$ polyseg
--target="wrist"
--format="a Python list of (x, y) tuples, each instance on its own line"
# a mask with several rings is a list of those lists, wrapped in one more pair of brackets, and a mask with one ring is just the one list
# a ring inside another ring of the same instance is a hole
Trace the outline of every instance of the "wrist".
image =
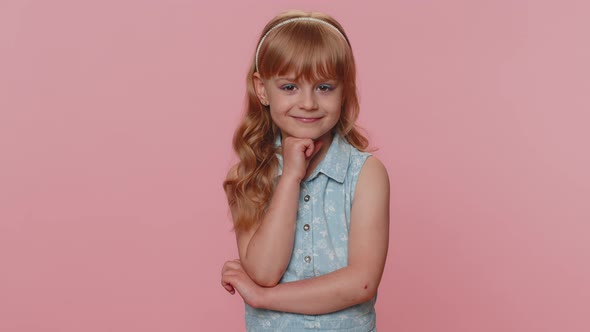
[(298, 187), (299, 187), (302, 180), (302, 178), (296, 175), (285, 173), (283, 173), (280, 178), (279, 181), (280, 183), (284, 183), (288, 185), (295, 185)]

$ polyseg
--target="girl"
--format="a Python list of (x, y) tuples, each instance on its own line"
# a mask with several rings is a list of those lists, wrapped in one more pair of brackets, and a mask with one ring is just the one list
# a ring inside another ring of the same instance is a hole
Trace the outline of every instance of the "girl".
[(240, 160), (229, 172), (224, 185), (232, 215), (240, 258), (223, 264), (221, 284), (233, 295), (236, 289), (246, 303), (246, 326), (248, 331), (309, 331), (375, 331), (375, 301), (387, 254), (389, 228), (389, 182), (386, 170), (380, 161), (365, 151), (368, 143), (355, 126), (359, 110), (355, 79), (355, 63), (348, 38), (338, 22), (325, 14), (291, 11), (278, 16), (269, 22), (261, 34), (247, 79), (247, 110), (234, 136), (233, 145)]

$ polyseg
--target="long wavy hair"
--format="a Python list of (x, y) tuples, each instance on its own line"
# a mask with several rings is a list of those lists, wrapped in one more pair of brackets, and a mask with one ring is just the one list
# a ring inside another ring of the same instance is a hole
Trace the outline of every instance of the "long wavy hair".
[[(290, 11), (279, 15), (270, 21), (262, 31), (257, 46), (262, 38), (271, 28), (288, 19), (299, 17), (312, 17), (326, 21), (338, 29), (345, 39), (330, 27), (317, 22), (303, 20), (291, 22), (276, 28), (268, 34), (260, 48), (258, 56), (258, 71), (261, 77), (267, 79), (277, 75), (294, 74), (296, 78), (311, 81), (326, 79), (337, 79), (343, 83), (343, 96), (341, 117), (333, 130), (357, 149), (364, 151), (368, 145), (368, 141), (359, 131), (355, 123), (359, 113), (359, 103), (357, 94), (355, 62), (349, 40), (340, 24), (327, 14)], [(268, 107), (261, 104), (254, 87), (253, 75), (257, 70), (254, 56), (247, 78), (247, 91), (245, 112), (233, 138), (233, 147), (240, 161), (232, 168), (223, 184), (234, 219), (234, 231), (248, 230), (260, 222), (271, 199), (276, 182), (278, 163), (276, 154), (280, 152), (274, 144), (281, 130), (272, 122)]]

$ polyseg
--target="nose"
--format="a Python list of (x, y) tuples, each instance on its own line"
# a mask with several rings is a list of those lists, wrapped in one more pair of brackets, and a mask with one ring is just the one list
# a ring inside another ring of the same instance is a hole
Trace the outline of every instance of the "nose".
[(300, 108), (306, 110), (316, 110), (318, 107), (316, 96), (313, 90), (311, 89), (304, 89), (300, 95)]

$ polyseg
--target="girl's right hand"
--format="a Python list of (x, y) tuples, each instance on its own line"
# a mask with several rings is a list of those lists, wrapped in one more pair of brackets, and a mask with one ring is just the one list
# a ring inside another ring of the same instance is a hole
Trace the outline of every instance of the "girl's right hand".
[(289, 176), (295, 178), (299, 183), (304, 179), (311, 160), (320, 150), (323, 142), (319, 140), (315, 142), (311, 139), (288, 137), (283, 140), (282, 146), (283, 164), (283, 170), (282, 177), (286, 177)]

